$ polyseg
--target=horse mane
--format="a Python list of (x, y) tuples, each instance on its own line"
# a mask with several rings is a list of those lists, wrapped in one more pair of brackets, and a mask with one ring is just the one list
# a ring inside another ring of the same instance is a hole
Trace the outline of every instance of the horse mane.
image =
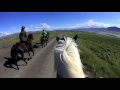
[(29, 34), (28, 37), (28, 39), (32, 39), (33, 41), (33, 34)]
[(75, 43), (74, 39), (73, 39), (69, 37), (64, 37), (65, 40), (59, 40), (56, 46), (55, 45), (54, 55), (56, 66), (58, 75), (63, 78), (85, 78), (85, 73), (84, 75), (83, 68), (84, 68), (81, 62), (81, 61), (78, 48), (76, 43)]

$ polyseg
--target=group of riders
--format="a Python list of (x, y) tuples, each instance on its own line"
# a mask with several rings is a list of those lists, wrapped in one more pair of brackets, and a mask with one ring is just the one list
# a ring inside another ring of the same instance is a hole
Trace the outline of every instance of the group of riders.
[[(32, 40), (31, 42), (27, 42), (28, 36), (25, 30), (25, 26), (22, 26), (21, 29), (21, 31), (19, 35), (20, 41), (20, 43), (25, 43), (26, 46), (27, 44), (32, 51), (33, 51), (33, 49), (31, 44)], [(42, 36), (41, 38), (45, 39), (45, 37), (48, 41), (49, 36), (49, 32), (47, 32), (44, 30), (43, 29)]]

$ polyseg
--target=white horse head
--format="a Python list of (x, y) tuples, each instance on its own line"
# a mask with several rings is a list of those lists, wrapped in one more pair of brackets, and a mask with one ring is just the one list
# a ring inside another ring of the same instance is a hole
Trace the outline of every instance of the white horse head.
[(75, 37), (73, 38), (75, 39), (73, 39), (69, 37), (64, 37), (64, 40), (59, 40), (56, 46), (55, 45), (54, 53), (54, 57), (57, 70), (58, 77), (59, 76), (62, 78), (85, 78), (86, 75), (84, 74), (83, 69), (83, 65), (82, 65), (79, 53), (77, 46), (77, 44), (75, 42), (77, 36)]

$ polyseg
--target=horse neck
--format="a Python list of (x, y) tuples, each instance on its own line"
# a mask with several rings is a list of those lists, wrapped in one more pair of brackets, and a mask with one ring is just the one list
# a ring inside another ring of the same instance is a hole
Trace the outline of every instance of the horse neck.
[[(59, 67), (58, 72), (62, 74), (60, 75), (63, 75), (63, 77), (75, 77), (84, 78), (85, 76), (85, 74), (84, 74), (82, 65), (80, 57), (78, 50), (78, 48), (76, 48), (77, 44), (70, 38), (67, 38), (66, 42), (62, 42), (65, 43), (62, 45), (66, 45), (62, 48), (65, 48), (62, 50), (64, 50), (62, 54), (61, 53), (61, 58), (57, 59), (56, 59), (59, 63)], [(58, 48), (57, 53), (60, 53), (61, 50), (59, 49)]]
[(28, 38), (27, 41), (28, 42), (32, 43), (32, 39)]

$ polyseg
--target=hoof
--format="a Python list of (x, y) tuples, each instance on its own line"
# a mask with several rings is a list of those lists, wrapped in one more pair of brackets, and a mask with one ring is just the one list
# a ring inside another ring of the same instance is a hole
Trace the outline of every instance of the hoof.
[(18, 66), (17, 69), (18, 70), (19, 70)]

